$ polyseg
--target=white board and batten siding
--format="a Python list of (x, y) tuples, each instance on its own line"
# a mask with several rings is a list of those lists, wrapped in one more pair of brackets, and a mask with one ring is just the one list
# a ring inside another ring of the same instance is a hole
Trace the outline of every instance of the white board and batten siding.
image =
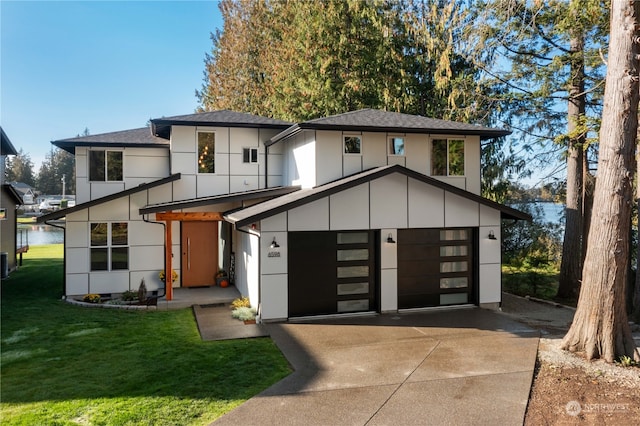
[[(169, 176), (169, 149), (164, 147), (135, 148), (114, 148), (113, 151), (123, 151), (123, 181), (103, 182), (89, 181), (89, 167), (88, 152), (92, 147), (76, 147), (75, 163), (76, 171), (76, 203), (78, 204), (117, 193), (127, 189), (133, 188), (145, 183), (149, 183)], [(111, 150), (104, 147), (96, 147), (97, 150)]]
[[(261, 310), (263, 320), (280, 320), (288, 317), (287, 294), (287, 232), (298, 231), (337, 231), (367, 229), (376, 229), (381, 231), (380, 261), (381, 311), (397, 311), (397, 244), (386, 244), (386, 239), (390, 233), (397, 242), (397, 229), (423, 228), (471, 227), (479, 229), (479, 290), (479, 299), (481, 306), (500, 303), (500, 211), (493, 209), (400, 174), (391, 174), (326, 197), (262, 220), (259, 225), (261, 262), (260, 279), (262, 303)], [(270, 245), (275, 236), (279, 246), (280, 257), (269, 257)], [(489, 231), (493, 231), (498, 240), (488, 240)]]
[[(182, 178), (174, 184), (174, 200), (181, 200), (254, 190), (264, 188), (266, 184), (266, 167), (264, 142), (275, 135), (277, 131), (261, 129), (217, 127), (172, 126), (171, 143), (171, 174), (181, 173)], [(197, 172), (197, 132), (215, 132), (215, 173), (202, 174)], [(253, 148), (258, 149), (258, 163), (243, 163), (243, 148)], [(282, 155), (279, 148), (270, 148), (270, 160)], [(279, 180), (280, 176), (278, 169), (273, 169), (274, 174), (269, 174)]]
[[(369, 169), (389, 165), (400, 165), (428, 176), (430, 175), (431, 147), (431, 140), (439, 138), (460, 139), (465, 140), (465, 176), (434, 177), (442, 181), (475, 194), (480, 195), (480, 140), (478, 136), (463, 136), (389, 133), (377, 132), (348, 132), (321, 130), (306, 130), (284, 142), (284, 168), (283, 185), (300, 185), (304, 188), (312, 188)], [(356, 135), (362, 138), (361, 154), (343, 154), (343, 136)], [(391, 155), (388, 151), (388, 138), (395, 136), (403, 137), (405, 142), (405, 155)]]
[[(137, 290), (143, 277), (147, 288), (151, 291), (161, 288), (164, 284), (158, 279), (158, 273), (164, 266), (164, 229), (162, 225), (143, 221), (137, 210), (153, 200), (163, 199), (158, 193), (169, 184), (123, 197), (67, 215), (66, 220), (66, 292), (68, 296), (82, 295), (90, 293), (118, 293), (128, 290)], [(117, 271), (90, 271), (90, 224), (97, 222), (128, 222), (129, 270)], [(176, 226), (172, 228), (173, 254), (179, 254), (180, 228)], [(180, 274), (180, 255), (174, 255), (172, 267)], [(179, 281), (173, 285), (179, 286)]]

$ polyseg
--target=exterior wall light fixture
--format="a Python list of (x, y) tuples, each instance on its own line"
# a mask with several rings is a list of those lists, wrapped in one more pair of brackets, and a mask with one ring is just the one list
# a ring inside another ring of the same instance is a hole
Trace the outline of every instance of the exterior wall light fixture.
[(392, 233), (389, 233), (387, 238), (386, 242), (391, 244), (395, 244), (396, 242), (393, 238), (393, 237)]
[(487, 238), (490, 240), (495, 240), (497, 239), (495, 235), (493, 230), (490, 230)]
[(271, 245), (270, 243), (270, 248), (279, 248), (280, 246), (277, 242), (275, 237), (274, 236)]

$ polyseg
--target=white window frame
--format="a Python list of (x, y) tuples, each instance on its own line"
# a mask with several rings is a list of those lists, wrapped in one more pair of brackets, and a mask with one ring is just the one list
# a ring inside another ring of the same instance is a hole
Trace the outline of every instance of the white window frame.
[[(243, 147), (242, 149), (243, 163), (246, 164), (255, 164), (259, 163), (259, 153), (258, 148), (252, 147)], [(245, 152), (248, 152), (248, 160), (250, 161), (245, 161)], [(253, 154), (255, 151), (255, 161)]]
[[(456, 137), (441, 136), (441, 137), (434, 136), (430, 140), (429, 163), (429, 171), (431, 176), (442, 177), (462, 177), (466, 176), (466, 167), (467, 169), (466, 158), (467, 144), (465, 138), (460, 136)], [(447, 144), (446, 147), (446, 175), (437, 175), (433, 174), (433, 140), (446, 140)], [(459, 141), (463, 142), (463, 170), (462, 174), (451, 174), (450, 169), (451, 162), (450, 161), (450, 153), (449, 149), (451, 141)]]
[[(354, 156), (362, 156), (363, 154), (363, 139), (362, 135), (358, 134), (343, 134), (342, 138), (343, 146), (343, 155)], [(346, 140), (347, 138), (351, 138), (353, 137), (358, 138), (360, 141), (360, 152), (356, 153), (350, 153), (346, 152)]]
[[(398, 157), (405, 157), (406, 155), (406, 137), (403, 135), (388, 135), (387, 138), (387, 152), (389, 156)], [(403, 153), (401, 154), (397, 154), (393, 152), (394, 145), (393, 142), (394, 139), (402, 139), (403, 143)]]
[[(119, 271), (130, 271), (130, 266), (131, 255), (130, 248), (130, 227), (128, 221), (90, 221), (88, 225), (89, 267), (89, 271), (93, 273)], [(127, 245), (114, 245), (112, 241), (112, 227), (114, 223), (122, 223), (126, 224), (127, 230)], [(112, 248), (127, 248), (127, 269), (112, 269)], [(107, 238), (106, 245), (92, 245), (91, 236), (92, 238), (92, 226), (96, 224), (107, 224)], [(106, 249), (107, 253), (107, 269), (92, 269), (92, 249)]]
[[(124, 169), (125, 171), (125, 157), (124, 150), (120, 149), (103, 149), (93, 148), (88, 150), (87, 157), (87, 179), (91, 182), (124, 182), (125, 178)], [(105, 157), (104, 164), (104, 168), (105, 180), (91, 180), (91, 152), (103, 152)], [(108, 162), (109, 152), (117, 152), (121, 153), (122, 157), (122, 161), (121, 172), (122, 178), (121, 180), (109, 179), (108, 172)]]

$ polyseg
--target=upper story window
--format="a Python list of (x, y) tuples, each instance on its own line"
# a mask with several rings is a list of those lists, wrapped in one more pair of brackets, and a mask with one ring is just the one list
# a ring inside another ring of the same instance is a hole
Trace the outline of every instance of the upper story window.
[(431, 162), (431, 176), (464, 176), (464, 140), (446, 139), (432, 139)]
[(197, 132), (198, 154), (198, 173), (215, 173), (215, 133), (211, 132)]
[(405, 156), (405, 150), (404, 137), (399, 137), (393, 136), (388, 138), (389, 155), (398, 156)]
[(258, 149), (256, 148), (243, 148), (243, 163), (258, 163)]
[(360, 136), (349, 135), (351, 136), (344, 136), (343, 140), (344, 144), (344, 154), (362, 154), (362, 140)]
[(90, 224), (90, 243), (91, 247), (90, 256), (90, 261), (91, 271), (101, 271), (124, 270), (128, 270), (128, 224), (125, 222), (100, 222)]
[(94, 150), (89, 150), (89, 181), (123, 181), (123, 151)]

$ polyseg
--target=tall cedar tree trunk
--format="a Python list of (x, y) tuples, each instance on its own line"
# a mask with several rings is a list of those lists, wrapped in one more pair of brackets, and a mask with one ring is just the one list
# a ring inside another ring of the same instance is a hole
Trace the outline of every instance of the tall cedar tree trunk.
[[(640, 149), (638, 148), (636, 156), (636, 198), (638, 219), (637, 228), (637, 240), (636, 263), (636, 276), (632, 302), (633, 309), (632, 318), (636, 323), (640, 323), (640, 174), (639, 170), (640, 166)], [(640, 129), (638, 129), (636, 142), (640, 141)]]
[(569, 139), (567, 165), (566, 206), (566, 220), (561, 263), (557, 296), (564, 299), (575, 298), (578, 294), (581, 280), (582, 264), (583, 202), (583, 160), (584, 132), (579, 129), (581, 117), (585, 115), (584, 70), (584, 37), (580, 30), (579, 34), (574, 33), (570, 41), (571, 67), (571, 77), (569, 93), (568, 113), (568, 129)]
[(584, 150), (583, 155), (583, 220), (582, 243), (582, 260), (583, 264), (586, 256), (588, 238), (590, 229), (591, 219), (593, 207), (593, 202), (595, 182), (595, 176), (589, 172), (589, 165), (587, 157), (587, 150)]
[(600, 134), (600, 150), (591, 229), (583, 272), (583, 282), (573, 323), (561, 345), (563, 349), (575, 352), (583, 352), (587, 359), (602, 358), (611, 363), (620, 356), (627, 355), (640, 362), (640, 355), (632, 337), (625, 308), (625, 286), (629, 267), (628, 252), (630, 248), (629, 232), (633, 199), (632, 188), (639, 94), (637, 48), (638, 44), (634, 44), (640, 12), (640, 2), (618, 0), (611, 2), (611, 12), (609, 54), (602, 123)]

